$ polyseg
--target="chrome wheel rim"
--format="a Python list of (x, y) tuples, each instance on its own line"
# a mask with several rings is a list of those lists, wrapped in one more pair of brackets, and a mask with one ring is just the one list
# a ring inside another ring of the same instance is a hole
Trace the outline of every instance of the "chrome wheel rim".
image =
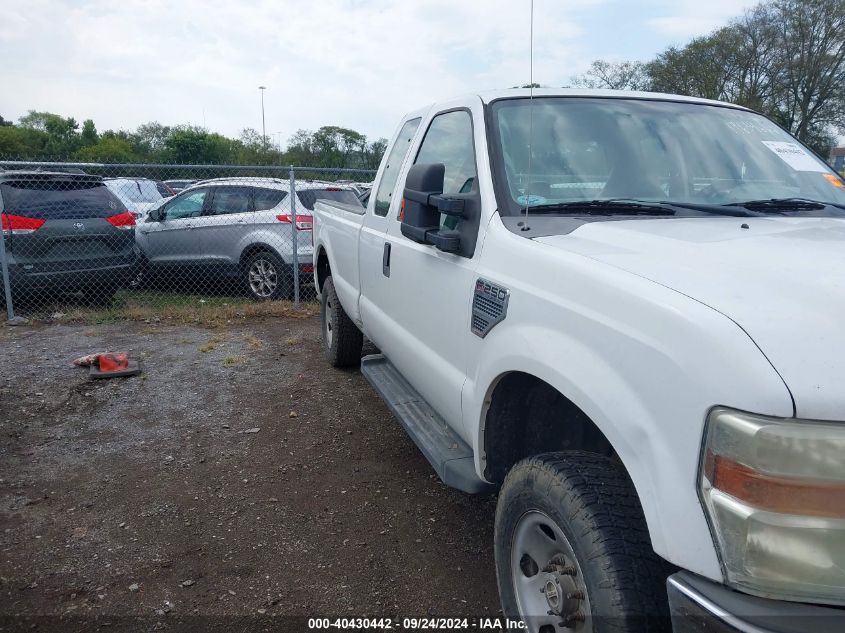
[(562, 631), (584, 633), (592, 631), (589, 597), (582, 573), (571, 544), (557, 524), (546, 514), (536, 509), (523, 514), (515, 526), (511, 550), (511, 576), (518, 607), (521, 616), (532, 633), (554, 633)]
[(278, 285), (278, 274), (275, 265), (267, 259), (259, 258), (252, 263), (248, 272), (248, 279), (251, 290), (253, 294), (261, 298), (268, 298), (272, 296)]
[(324, 328), (324, 334), (327, 347), (331, 348), (333, 340), (333, 323), (335, 307), (330, 297), (327, 297), (325, 305)]

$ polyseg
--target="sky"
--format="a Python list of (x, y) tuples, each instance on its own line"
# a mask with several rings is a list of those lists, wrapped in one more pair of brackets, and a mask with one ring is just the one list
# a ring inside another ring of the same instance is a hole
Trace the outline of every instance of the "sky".
[[(283, 143), (297, 130), (336, 124), (358, 130), (372, 139), (391, 136), (402, 115), (429, 103), (470, 92), (529, 83), (529, 0), (95, 0), (4, 0), (0, 30), (0, 115), (14, 121), (31, 109), (96, 121), (98, 129), (133, 129), (145, 122), (199, 125), (235, 137), (247, 126), (262, 131), (260, 86), (264, 85), (266, 135)], [(757, 0), (534, 0), (534, 81), (547, 86), (568, 85), (572, 76), (583, 72), (594, 59), (646, 61), (668, 46), (680, 44), (720, 26), (755, 4)]]

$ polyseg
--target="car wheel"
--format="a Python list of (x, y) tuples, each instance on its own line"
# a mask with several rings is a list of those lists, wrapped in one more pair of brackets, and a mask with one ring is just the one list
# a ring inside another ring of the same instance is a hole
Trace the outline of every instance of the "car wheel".
[(253, 299), (260, 300), (271, 300), (283, 298), (290, 298), (292, 294), (292, 275), (290, 269), (277, 254), (266, 251), (261, 251), (250, 256), (247, 260), (244, 267), (244, 281), (246, 290)]
[(652, 549), (643, 512), (630, 479), (620, 464), (606, 457), (578, 451), (543, 454), (517, 463), (507, 476), (500, 492), (496, 511), (494, 544), (497, 575), (503, 610), (505, 617), (524, 620), (528, 630), (536, 633), (610, 631), (621, 633), (671, 631), (665, 582), (671, 568)]
[(322, 289), (321, 306), (321, 327), (324, 351), (327, 359), (333, 367), (350, 367), (357, 366), (360, 362), (363, 343), (363, 334), (351, 320), (341, 305), (334, 287), (332, 277), (328, 276), (325, 281)]
[(133, 290), (138, 289), (143, 289), (149, 287), (151, 278), (150, 267), (149, 261), (142, 254), (138, 259), (134, 267), (129, 280), (128, 287)]

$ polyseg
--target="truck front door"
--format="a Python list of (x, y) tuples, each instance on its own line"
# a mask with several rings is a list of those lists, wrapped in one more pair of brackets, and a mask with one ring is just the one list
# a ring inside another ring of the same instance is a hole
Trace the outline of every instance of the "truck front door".
[[(391, 210), (388, 231), (390, 246), (388, 293), (379, 299), (384, 305), (383, 331), (379, 332), (381, 350), (420, 393), (460, 435), (464, 435), (461, 414), (461, 390), (465, 380), (466, 361), (470, 331), (470, 314), (479, 247), (471, 257), (440, 251), (432, 246), (413, 242), (401, 234), (399, 215)], [(443, 163), (445, 167), (444, 194), (472, 193), (478, 190), (477, 169), (472, 115), (468, 109), (454, 109), (434, 115), (412, 163)], [(401, 198), (404, 182), (399, 182), (396, 196)], [(443, 216), (443, 224), (450, 221)]]

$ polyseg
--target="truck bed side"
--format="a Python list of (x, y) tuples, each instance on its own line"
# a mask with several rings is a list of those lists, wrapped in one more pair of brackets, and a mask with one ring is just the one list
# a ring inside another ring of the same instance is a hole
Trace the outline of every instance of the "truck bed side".
[(314, 224), (313, 230), (314, 248), (314, 263), (316, 272), (321, 254), (328, 258), (334, 285), (342, 306), (352, 320), (360, 327), (361, 322), (358, 304), (360, 293), (360, 282), (358, 262), (359, 244), (359, 237), (366, 211), (364, 207), (328, 201), (317, 201), (313, 210)]

